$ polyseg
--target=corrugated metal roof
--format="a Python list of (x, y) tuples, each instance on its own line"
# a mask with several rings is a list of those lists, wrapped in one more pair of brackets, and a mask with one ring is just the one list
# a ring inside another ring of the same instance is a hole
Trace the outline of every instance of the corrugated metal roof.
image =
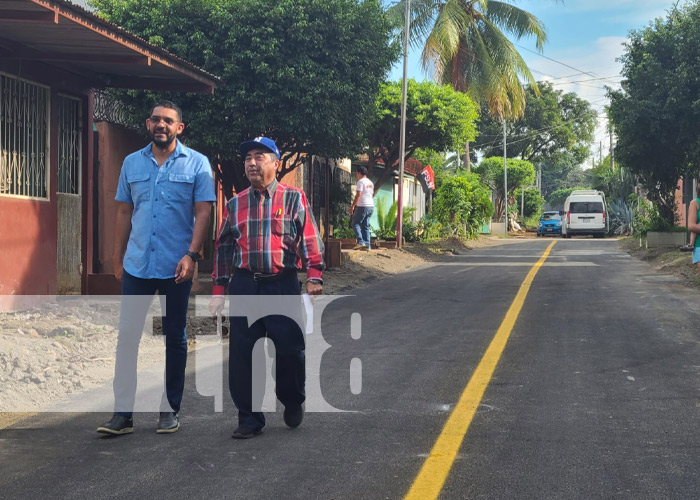
[(65, 0), (1, 0), (0, 5), (0, 59), (38, 61), (64, 71), (69, 71), (89, 81), (95, 88), (114, 87), (211, 93), (220, 82), (218, 78), (193, 64), (149, 43), (135, 35)]

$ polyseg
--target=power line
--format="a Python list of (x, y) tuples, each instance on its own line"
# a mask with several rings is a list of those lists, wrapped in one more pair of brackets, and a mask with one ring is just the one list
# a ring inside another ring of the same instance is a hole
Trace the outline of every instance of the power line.
[(536, 51), (534, 51), (526, 47), (516, 43), (513, 44), (527, 51), (546, 59), (569, 68), (578, 72), (581, 74), (585, 74), (595, 78), (600, 77), (597, 74), (581, 70), (572, 66), (552, 58), (544, 55)]
[[(597, 74), (592, 72), (584, 71), (563, 62), (550, 57), (544, 55), (519, 44), (515, 43), (516, 46), (522, 49), (532, 53), (538, 56), (574, 70), (580, 73), (575, 74), (570, 76), (577, 76), (580, 74), (588, 75), (595, 79), (606, 80), (610, 78), (617, 78), (617, 76), (609, 77), (601, 77)], [(556, 78), (561, 79), (567, 77)], [(613, 83), (619, 83), (617, 82), (610, 82)]]

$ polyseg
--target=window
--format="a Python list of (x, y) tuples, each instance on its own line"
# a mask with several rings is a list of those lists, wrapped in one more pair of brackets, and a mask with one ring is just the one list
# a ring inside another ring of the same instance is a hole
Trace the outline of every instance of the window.
[(561, 216), (557, 213), (545, 213), (541, 216), (541, 220), (561, 220)]
[(571, 202), (569, 210), (570, 213), (598, 213), (603, 214), (604, 210), (602, 202), (584, 202)]
[(0, 74), (0, 195), (7, 195), (46, 199), (48, 195), (48, 135), (49, 93), (48, 89), (23, 80)]

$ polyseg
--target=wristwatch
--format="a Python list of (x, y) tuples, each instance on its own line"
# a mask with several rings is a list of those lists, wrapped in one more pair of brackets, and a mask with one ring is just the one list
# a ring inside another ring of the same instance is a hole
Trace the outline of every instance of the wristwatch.
[(323, 284), (323, 280), (321, 279), (315, 278), (306, 279), (308, 280), (306, 281), (309, 282), (313, 284), (318, 284), (322, 285)]
[(197, 262), (201, 260), (201, 255), (197, 252), (189, 251), (189, 249), (186, 253), (186, 255), (190, 257), (194, 262)]

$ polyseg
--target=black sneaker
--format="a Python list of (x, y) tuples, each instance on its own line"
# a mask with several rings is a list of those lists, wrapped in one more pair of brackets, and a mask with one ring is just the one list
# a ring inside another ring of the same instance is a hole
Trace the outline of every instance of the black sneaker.
[(283, 418), (286, 425), (291, 428), (297, 428), (302, 422), (304, 415), (303, 409), (301, 405), (293, 406), (291, 405), (286, 407), (283, 414)]
[(262, 428), (256, 429), (240, 425), (235, 429), (232, 435), (232, 439), (249, 439), (262, 433), (263, 429)]
[(160, 416), (156, 433), (173, 433), (178, 431), (180, 426), (179, 421), (177, 414), (170, 412), (160, 412)]
[(113, 415), (109, 422), (97, 428), (97, 432), (106, 434), (117, 435), (127, 434), (133, 432), (133, 419), (117, 415)]

